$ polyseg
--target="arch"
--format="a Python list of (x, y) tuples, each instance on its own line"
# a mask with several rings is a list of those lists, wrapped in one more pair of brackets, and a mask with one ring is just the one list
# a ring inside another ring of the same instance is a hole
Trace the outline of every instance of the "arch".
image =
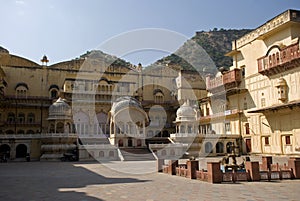
[(33, 134), (36, 133), (32, 130), (27, 130), (26, 134)]
[(228, 153), (232, 153), (233, 149), (232, 150), (233, 142), (228, 142), (226, 145), (226, 152)]
[(161, 153), (162, 156), (166, 156), (167, 152), (166, 154), (166, 150), (162, 150)]
[(193, 129), (192, 125), (188, 125), (187, 130), (188, 133), (192, 133)]
[(106, 124), (108, 119), (108, 115), (106, 113), (102, 112), (96, 114), (97, 118), (99, 124)]
[(9, 134), (14, 134), (14, 131), (12, 130), (6, 130), (6, 132), (4, 133)]
[(109, 157), (114, 157), (114, 151), (109, 151)]
[(211, 142), (206, 142), (205, 145), (205, 153), (212, 153), (213, 149), (212, 144)]
[(19, 113), (18, 116), (18, 123), (25, 123), (25, 114), (23, 113)]
[(14, 123), (15, 121), (15, 114), (13, 112), (9, 112), (7, 118), (7, 123)]
[(49, 91), (51, 91), (51, 89), (55, 89), (59, 90), (59, 88), (56, 84), (52, 84), (51, 86), (50, 84)]
[(152, 130), (148, 130), (147, 135), (147, 137), (153, 137), (153, 131)]
[(224, 144), (221, 142), (217, 142), (216, 147), (216, 153), (223, 153), (224, 151)]
[(16, 158), (22, 158), (26, 157), (27, 151), (27, 146), (24, 144), (19, 144), (18, 146), (17, 144), (16, 151)]
[(164, 130), (163, 133), (163, 137), (170, 137), (169, 132), (168, 130)]
[(50, 98), (53, 99), (58, 98), (59, 90), (55, 88), (54, 88), (50, 90), (49, 93)]
[(55, 133), (55, 127), (53, 123), (52, 122), (49, 126), (49, 132), (51, 133)]
[(25, 134), (25, 131), (23, 130), (19, 130), (18, 129), (17, 134)]
[(142, 142), (141, 139), (137, 139), (137, 147), (141, 147), (142, 146)]
[(64, 133), (64, 123), (62, 122), (58, 122), (56, 126), (56, 133)]
[(3, 144), (1, 145), (0, 146), (0, 153), (1, 155), (5, 154), (7, 158), (8, 157), (9, 159), (10, 154), (10, 150), (11, 150), (10, 146), (7, 144)]
[(179, 129), (179, 133), (185, 133), (185, 126), (184, 125), (180, 125)]
[(27, 89), (25, 90), (29, 90), (28, 85), (26, 83), (22, 82), (18, 83), (17, 84), (15, 87), (15, 91), (16, 90), (20, 87), (20, 88), (24, 88), (23, 87)]
[(73, 119), (75, 126), (77, 134), (82, 135), (88, 134), (89, 118), (89, 116), (85, 113), (81, 111), (78, 112), (77, 112), (73, 115)]
[(175, 150), (173, 149), (170, 150), (170, 155), (173, 156), (175, 156)]
[(33, 113), (29, 113), (27, 116), (27, 122), (30, 123), (35, 123), (35, 115)]
[(270, 47), (267, 52), (265, 56), (268, 56), (273, 49), (278, 49), (278, 51), (281, 51), (281, 49), (278, 45), (274, 45)]
[(133, 145), (133, 141), (130, 137), (128, 140), (128, 145), (127, 143), (128, 147), (132, 147)]
[(120, 139), (118, 141), (118, 147), (123, 147), (123, 141), (124, 140)]
[(100, 151), (99, 153), (99, 157), (104, 157), (104, 151)]
[(162, 94), (160, 95), (164, 96), (164, 94), (161, 89), (156, 89), (153, 91), (153, 95)]

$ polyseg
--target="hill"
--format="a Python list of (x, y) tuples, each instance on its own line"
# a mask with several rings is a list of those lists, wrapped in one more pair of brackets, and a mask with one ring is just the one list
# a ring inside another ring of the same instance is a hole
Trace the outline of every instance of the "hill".
[[(232, 45), (232, 41), (237, 39), (250, 32), (250, 29), (240, 29), (242, 30), (230, 29), (229, 30), (221, 29), (219, 30), (215, 29), (212, 31), (205, 32), (205, 31), (196, 32), (196, 35), (186, 42), (179, 50), (174, 53), (155, 62), (161, 64), (167, 64), (176, 68), (180, 68), (186, 70), (193, 70), (195, 66), (200, 66), (202, 68), (207, 65), (209, 66), (211, 62), (207, 61), (208, 62), (199, 61), (206, 57), (204, 53), (196, 47), (191, 48), (191, 43), (193, 47), (193, 43), (200, 45), (210, 57), (214, 63), (217, 68), (222, 67), (230, 67), (232, 64), (232, 58), (224, 56), (227, 52), (231, 51)], [(199, 53), (203, 55), (204, 56), (200, 56)]]

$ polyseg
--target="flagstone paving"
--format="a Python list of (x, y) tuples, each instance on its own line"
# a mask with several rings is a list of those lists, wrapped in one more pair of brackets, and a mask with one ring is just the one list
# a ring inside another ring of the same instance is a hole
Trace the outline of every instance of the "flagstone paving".
[(114, 162), (102, 164), (97, 163), (43, 162), (18, 162), (0, 163), (0, 200), (6, 201), (23, 200), (39, 201), (58, 200), (87, 201), (115, 200), (146, 201), (180, 201), (193, 200), (197, 201), (202, 200), (258, 200), (299, 200), (300, 194), (300, 180), (290, 180), (266, 182), (245, 182), (233, 184), (213, 184), (155, 172), (155, 161), (139, 162), (129, 162)]

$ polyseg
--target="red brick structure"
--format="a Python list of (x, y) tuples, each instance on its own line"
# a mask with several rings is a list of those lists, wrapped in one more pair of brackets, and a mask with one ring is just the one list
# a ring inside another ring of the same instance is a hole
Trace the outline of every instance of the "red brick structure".
[(223, 178), (223, 173), (221, 171), (220, 167), (220, 163), (218, 162), (208, 162), (207, 165), (208, 178), (208, 182), (213, 183), (221, 183)]
[(269, 171), (267, 170), (271, 169), (272, 161), (272, 156), (262, 156), (262, 161), (261, 170), (265, 171)]
[(194, 160), (190, 160), (188, 161), (187, 162), (187, 178), (196, 179), (197, 177), (197, 172), (199, 169), (199, 161)]
[(260, 177), (259, 162), (256, 162), (246, 161), (245, 164), (246, 171), (248, 172), (250, 177), (249, 180), (252, 181), (260, 181)]
[(288, 161), (288, 167), (292, 169), (293, 174), (293, 178), (299, 179), (300, 177), (300, 158), (293, 158), (291, 157)]

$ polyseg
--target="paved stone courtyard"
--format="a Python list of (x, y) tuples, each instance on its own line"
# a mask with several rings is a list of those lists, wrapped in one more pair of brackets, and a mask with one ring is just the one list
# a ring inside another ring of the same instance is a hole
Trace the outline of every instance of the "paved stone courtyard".
[[(150, 161), (146, 162), (114, 162), (102, 164), (97, 163), (45, 162), (18, 162), (0, 163), (0, 200), (7, 201), (15, 200), (30, 201), (62, 200), (83, 201), (118, 200), (159, 201), (212, 200), (299, 200), (300, 194), (300, 180), (292, 180), (265, 182), (246, 182), (234, 184), (212, 184), (195, 180), (153, 172), (155, 169), (155, 161)], [(139, 174), (131, 174), (135, 172)]]

